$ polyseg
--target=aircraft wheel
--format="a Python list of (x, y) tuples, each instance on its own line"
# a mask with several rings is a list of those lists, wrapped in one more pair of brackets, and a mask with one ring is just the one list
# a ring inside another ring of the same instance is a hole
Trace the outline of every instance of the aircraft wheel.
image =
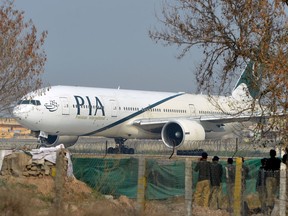
[(120, 153), (127, 154), (128, 154), (129, 149), (127, 147), (123, 147), (122, 150), (122, 152)]
[(112, 154), (114, 153), (114, 148), (113, 147), (109, 147), (107, 151), (107, 153)]
[(128, 150), (128, 154), (134, 154), (134, 149), (133, 148), (129, 148)]

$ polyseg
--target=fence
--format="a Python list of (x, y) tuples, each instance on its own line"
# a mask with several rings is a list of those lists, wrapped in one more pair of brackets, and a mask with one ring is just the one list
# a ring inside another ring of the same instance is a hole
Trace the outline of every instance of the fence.
[[(187, 215), (191, 215), (193, 211), (192, 204), (192, 194), (194, 193), (198, 177), (198, 173), (193, 171), (198, 159), (194, 157), (168, 159), (163, 157), (147, 158), (142, 156), (138, 157), (116, 158), (92, 158), (74, 157), (72, 158), (74, 169), (74, 173), (75, 177), (85, 182), (93, 188), (103, 194), (108, 194), (117, 197), (121, 195), (125, 195), (138, 201), (139, 209), (144, 208), (144, 201), (154, 199), (169, 199), (175, 197), (184, 197), (186, 203)], [(245, 166), (249, 167), (249, 175), (245, 178), (246, 187), (239, 183), (236, 172), (235, 186), (232, 193), (228, 193), (225, 174), (226, 158), (219, 160), (223, 167), (224, 174), (222, 177), (221, 202), (219, 208), (224, 209), (234, 209), (232, 215), (240, 215), (249, 208), (250, 212), (260, 213), (266, 209), (261, 209), (261, 205), (256, 186), (260, 164), (260, 159), (250, 159), (245, 161)], [(286, 196), (278, 192), (278, 197), (282, 198), (277, 200), (281, 203), (276, 207), (280, 207), (285, 216)], [(279, 191), (285, 191), (286, 182), (286, 174), (281, 174)], [(242, 163), (237, 161), (236, 165), (241, 171)], [(228, 202), (231, 198), (234, 202)], [(231, 203), (232, 206), (227, 205)]]
[[(107, 155), (107, 148), (115, 146), (114, 140), (108, 139), (99, 139), (84, 137), (79, 140), (77, 144), (68, 148), (73, 156), (74, 173), (77, 178), (85, 182), (93, 188), (104, 194), (111, 194), (115, 196), (125, 195), (138, 201), (140, 211), (145, 200), (158, 199), (167, 199), (175, 197), (184, 197), (187, 208), (187, 215), (191, 215), (193, 211), (192, 207), (192, 195), (195, 189), (198, 177), (198, 173), (193, 171), (199, 157), (181, 156), (175, 153), (172, 159), (168, 159), (172, 152), (172, 150), (168, 148), (160, 141), (152, 141), (126, 140), (125, 145), (135, 149), (135, 155), (120, 155), (122, 154)], [(242, 193), (243, 186), (238, 186), (235, 181), (235, 193), (233, 193), (233, 201), (238, 200), (234, 197), (240, 197), (240, 201), (234, 203), (248, 203), (249, 210), (262, 211), (259, 198), (259, 193), (256, 189), (257, 176), (260, 165), (260, 158), (268, 156), (271, 148), (278, 149), (282, 148), (276, 144), (278, 143), (268, 142), (243, 143), (239, 144), (238, 140), (213, 140), (201, 142), (190, 142), (180, 148), (180, 150), (202, 149), (206, 151), (210, 156), (217, 155), (221, 158), (220, 162), (225, 169), (227, 156), (236, 158), (244, 156), (246, 159), (245, 164), (249, 169), (249, 175), (246, 180), (246, 187), (244, 192)], [(0, 149), (12, 149), (25, 147), (36, 148), (38, 144), (36, 139), (27, 140), (15, 139), (8, 140), (0, 140)], [(286, 204), (286, 174), (281, 173), (278, 196), (279, 207), (285, 214)], [(225, 174), (222, 177), (222, 204), (221, 208), (228, 209), (227, 203), (231, 197), (227, 190)], [(234, 213), (244, 212), (244, 205), (234, 205)]]
[[(263, 141), (247, 142), (240, 141), (237, 139), (220, 139), (218, 140), (192, 141), (186, 143), (175, 151), (175, 155), (177, 154), (177, 150), (184, 151), (182, 152), (193, 150), (204, 150), (210, 154), (208, 155), (219, 155), (223, 157), (235, 157), (239, 156), (250, 157), (265, 157), (269, 155), (269, 151), (271, 148), (276, 149), (282, 148), (276, 143), (272, 141), (262, 140)], [(77, 143), (69, 148), (70, 152), (77, 154), (89, 154), (106, 155), (108, 147), (115, 147), (115, 143), (113, 139), (92, 137), (80, 137)], [(165, 146), (161, 140), (126, 140), (125, 145), (129, 148), (133, 148), (136, 155), (165, 155), (170, 156), (174, 150)], [(26, 139), (16, 138), (11, 139), (0, 139), (0, 149), (17, 149), (25, 147), (30, 148), (36, 148), (39, 144), (36, 138)]]
[(12, 139), (0, 139), (0, 150), (4, 150), (21, 149), (26, 148), (26, 147), (30, 149), (35, 148), (40, 144), (38, 143), (36, 138), (26, 139), (10, 138)]
[[(205, 150), (210, 155), (219, 155), (223, 157), (243, 157), (267, 157), (271, 148), (276, 149), (282, 148), (277, 143), (270, 141), (265, 140), (252, 142), (244, 142), (240, 140), (236, 139), (220, 139), (218, 140), (192, 141), (186, 143), (175, 151), (174, 154), (176, 155), (178, 150), (182, 151), (199, 150)], [(113, 139), (98, 138), (98, 139), (91, 137), (83, 137), (79, 139), (76, 145), (69, 147), (69, 149), (72, 153), (83, 154), (98, 154), (105, 155), (109, 147), (115, 147), (115, 143)], [(173, 153), (173, 149), (166, 147), (161, 140), (135, 140), (126, 140), (125, 145), (129, 148), (133, 148), (136, 155), (167, 155), (168, 157)]]

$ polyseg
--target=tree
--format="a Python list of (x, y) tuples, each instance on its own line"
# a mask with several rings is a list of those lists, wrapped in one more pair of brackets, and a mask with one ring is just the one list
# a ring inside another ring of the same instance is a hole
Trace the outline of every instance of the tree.
[[(288, 22), (285, 8), (288, 4), (286, 0), (178, 0), (171, 0), (163, 2), (162, 17), (158, 19), (164, 27), (159, 30), (153, 30), (149, 31), (150, 37), (157, 42), (159, 41), (164, 42), (164, 45), (176, 45), (182, 49), (178, 57), (181, 58), (195, 46), (203, 50), (203, 59), (200, 63), (196, 74), (198, 85), (198, 89), (202, 88), (210, 93), (214, 88), (215, 80), (219, 80), (216, 85), (219, 85), (219, 95), (223, 90), (225, 85), (229, 80), (230, 74), (234, 74), (239, 68), (242, 68), (251, 61), (254, 63), (254, 72), (257, 78), (261, 79), (260, 86), (257, 80), (253, 85), (261, 91), (255, 98), (250, 107), (252, 111), (256, 105), (260, 106), (265, 105), (265, 113), (269, 112), (274, 115), (277, 110), (281, 110), (284, 115), (279, 115), (272, 119), (270, 125), (264, 124), (258, 124), (258, 128), (263, 133), (267, 132), (276, 127), (281, 138), (284, 142), (284, 147), (288, 147), (288, 118), (287, 114), (288, 104), (288, 63), (287, 59), (288, 37)], [(288, 173), (287, 171), (286, 188), (288, 191)]]
[[(216, 89), (214, 84), (217, 84), (218, 94), (222, 93), (226, 85), (240, 68), (244, 68), (251, 60), (254, 64), (254, 73), (261, 81), (261, 86), (258, 81), (252, 84), (261, 89), (251, 106), (252, 111), (255, 105), (265, 107), (265, 111), (275, 115), (276, 110), (282, 110), (283, 114), (287, 114), (288, 102), (288, 72), (287, 50), (288, 46), (288, 24), (287, 15), (285, 10), (286, 4), (283, 0), (190, 0), (170, 0), (163, 2), (162, 14), (157, 18), (161, 24), (161, 28), (156, 28), (149, 31), (150, 37), (157, 42), (161, 42), (165, 45), (176, 45), (181, 49), (178, 58), (182, 58), (188, 52), (195, 47), (199, 48), (202, 52), (202, 58), (196, 71), (198, 89), (206, 90), (209, 94)], [(284, 137), (287, 136), (287, 118), (281, 118), (282, 128), (280, 132)], [(273, 118), (274, 121), (269, 128), (265, 124), (267, 131), (279, 124), (279, 118)], [(262, 130), (264, 129), (263, 125), (259, 124)]]
[(14, 102), (20, 99), (24, 95), (31, 91), (35, 90), (42, 85), (41, 75), (44, 71), (44, 65), (46, 61), (46, 55), (42, 47), (43, 44), (47, 35), (47, 31), (43, 31), (40, 35), (37, 35), (37, 29), (31, 20), (27, 21), (24, 21), (24, 12), (15, 9), (13, 2), (7, 0), (3, 0), (0, 6), (0, 60), (0, 113), (6, 112), (12, 106)]

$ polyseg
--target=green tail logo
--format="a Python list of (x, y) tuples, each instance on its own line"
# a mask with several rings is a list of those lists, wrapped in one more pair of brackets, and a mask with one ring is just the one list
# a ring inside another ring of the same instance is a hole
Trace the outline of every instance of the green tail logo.
[(243, 72), (236, 85), (234, 89), (234, 90), (242, 83), (246, 84), (249, 92), (252, 98), (253, 96), (254, 100), (260, 94), (261, 76), (261, 65), (256, 71), (254, 67), (254, 62), (250, 61)]

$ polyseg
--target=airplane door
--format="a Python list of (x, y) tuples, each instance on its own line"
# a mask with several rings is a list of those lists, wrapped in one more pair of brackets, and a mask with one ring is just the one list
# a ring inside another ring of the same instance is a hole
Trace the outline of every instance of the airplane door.
[(194, 104), (189, 104), (190, 114), (191, 116), (195, 116), (196, 114), (196, 110)]
[(62, 108), (62, 115), (69, 115), (70, 113), (69, 105), (68, 100), (66, 97), (60, 97), (61, 104)]
[(115, 99), (110, 99), (110, 103), (111, 113), (111, 117), (117, 117), (117, 103)]

